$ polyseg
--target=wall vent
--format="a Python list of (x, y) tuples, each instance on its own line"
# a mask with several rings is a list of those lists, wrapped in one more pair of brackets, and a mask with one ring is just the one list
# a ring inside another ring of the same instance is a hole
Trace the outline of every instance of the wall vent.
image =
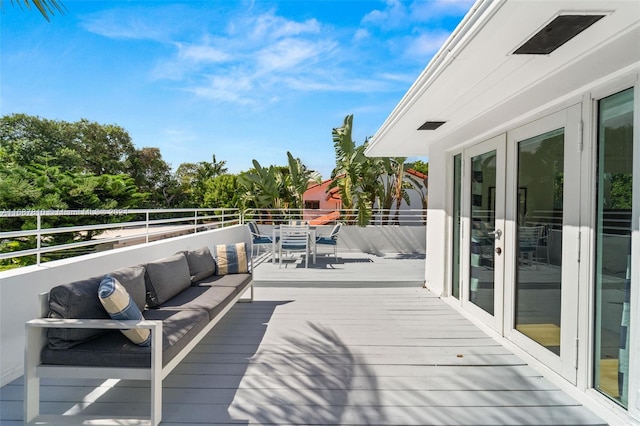
[(518, 55), (545, 55), (549, 54), (573, 38), (605, 16), (606, 15), (565, 15), (558, 16), (549, 23), (531, 38), (518, 48), (513, 54)]
[(435, 130), (447, 122), (443, 121), (427, 121), (418, 128), (418, 130)]

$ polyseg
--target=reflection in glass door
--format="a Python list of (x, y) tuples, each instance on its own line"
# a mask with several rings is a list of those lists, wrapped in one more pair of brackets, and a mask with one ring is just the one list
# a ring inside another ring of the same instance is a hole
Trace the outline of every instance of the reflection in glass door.
[(452, 296), (458, 299), (460, 298), (460, 255), (461, 243), (460, 238), (462, 221), (461, 220), (462, 172), (462, 154), (454, 155), (453, 201), (453, 228), (452, 237), (453, 241), (452, 248)]
[(495, 239), (500, 237), (500, 231), (496, 230), (496, 166), (497, 150), (492, 150), (471, 158), (470, 197), (471, 215), (470, 213), (471, 225), (470, 260), (469, 300), (490, 315), (494, 315), (495, 277), (494, 273), (495, 261)]
[(560, 356), (561, 324), (561, 300), (563, 209), (564, 183), (564, 129), (562, 128), (519, 142), (517, 146), (517, 157), (518, 165), (516, 209), (517, 214), (516, 239), (515, 327), (520, 332), (554, 353)]
[(595, 368), (595, 388), (624, 406), (628, 406), (629, 370), (629, 353), (630, 319), (632, 283), (630, 278), (632, 261), (631, 252), (632, 226), (633, 169), (634, 95), (633, 88), (601, 100), (599, 105), (598, 155), (597, 219), (596, 228), (596, 281)]

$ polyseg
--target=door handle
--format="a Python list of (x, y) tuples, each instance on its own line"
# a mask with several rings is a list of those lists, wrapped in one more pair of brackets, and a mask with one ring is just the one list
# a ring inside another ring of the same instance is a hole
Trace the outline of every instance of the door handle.
[(490, 235), (494, 235), (496, 240), (500, 240), (500, 239), (502, 235), (502, 231), (499, 229), (495, 229), (497, 230), (487, 233)]

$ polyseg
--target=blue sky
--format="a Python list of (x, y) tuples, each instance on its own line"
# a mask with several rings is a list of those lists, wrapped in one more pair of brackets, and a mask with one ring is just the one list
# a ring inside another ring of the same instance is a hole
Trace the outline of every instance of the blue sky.
[(183, 162), (211, 161), (212, 155), (227, 162), (228, 171), (235, 173), (252, 168), (252, 158), (264, 165), (285, 165), (287, 150), (327, 178), (336, 163), (330, 130), (341, 125), (346, 114), (354, 114), (353, 138), (358, 145), (375, 132), (473, 4), (466, 0), (381, 1), (356, 0), (276, 1), (96, 1), (62, 0), (68, 12), (46, 21), (36, 10), (24, 10), (4, 0), (1, 21), (0, 114), (24, 113), (50, 119), (74, 121), (84, 118), (104, 124), (118, 124), (128, 131), (136, 147), (159, 146), (164, 159), (175, 168)]

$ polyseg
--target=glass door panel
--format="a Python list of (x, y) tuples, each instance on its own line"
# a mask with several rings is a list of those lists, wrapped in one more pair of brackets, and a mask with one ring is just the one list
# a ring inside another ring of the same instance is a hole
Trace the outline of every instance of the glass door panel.
[(495, 306), (495, 276), (494, 271), (496, 261), (495, 257), (496, 221), (496, 187), (497, 179), (496, 168), (497, 150), (492, 150), (471, 158), (470, 190), (471, 222), (470, 260), (469, 301), (476, 305), (489, 314), (494, 316)]
[(505, 328), (508, 338), (573, 384), (577, 383), (578, 353), (578, 307), (580, 278), (581, 214), (588, 201), (583, 197), (582, 166), (588, 153), (579, 149), (581, 145), (580, 121), (582, 114), (582, 105), (578, 104), (519, 127), (508, 133), (509, 163), (513, 168), (513, 178), (508, 184), (507, 216), (510, 252), (506, 270), (507, 281), (505, 296), (511, 310), (505, 314)]
[(596, 240), (596, 274), (595, 309), (596, 313), (595, 336), (595, 388), (625, 407), (628, 405), (630, 316), (631, 270), (632, 259), (631, 252), (632, 220), (633, 139), (634, 93), (632, 88), (599, 101), (598, 170)]
[(517, 218), (516, 225), (515, 328), (520, 332), (555, 354), (560, 356), (561, 323), (563, 203), (564, 187), (564, 129), (562, 128), (517, 143), (517, 162), (518, 166), (516, 206)]

